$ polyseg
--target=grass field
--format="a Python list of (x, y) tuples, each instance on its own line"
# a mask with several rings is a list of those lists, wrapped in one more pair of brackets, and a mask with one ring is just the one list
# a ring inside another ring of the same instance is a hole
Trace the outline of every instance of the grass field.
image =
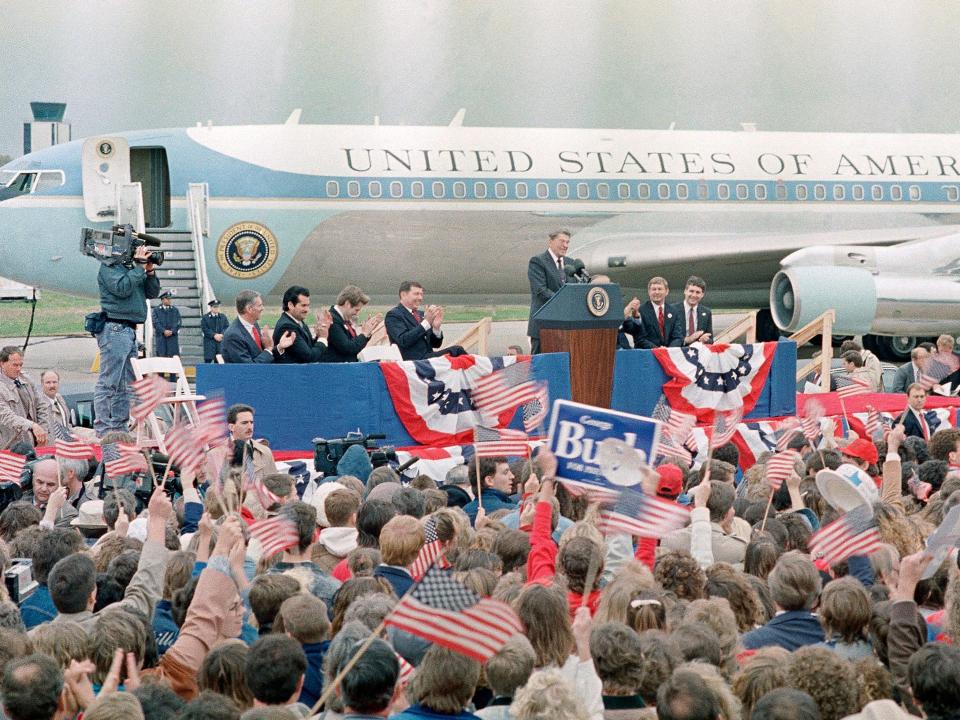
[[(37, 303), (32, 336), (47, 336), (83, 334), (83, 320), (86, 313), (100, 309), (94, 299), (43, 290)], [(459, 306), (447, 305), (445, 323), (474, 322), (489, 315), (496, 321), (527, 320), (528, 307), (516, 305), (494, 306)], [(10, 302), (0, 302), (0, 337), (24, 337), (30, 324), (31, 304), (20, 301)], [(272, 327), (280, 314), (276, 309), (269, 308), (264, 312), (261, 322)], [(385, 313), (388, 307), (377, 307), (364, 312), (364, 317), (373, 312)], [(231, 309), (225, 307), (228, 316), (232, 318), (234, 314)]]

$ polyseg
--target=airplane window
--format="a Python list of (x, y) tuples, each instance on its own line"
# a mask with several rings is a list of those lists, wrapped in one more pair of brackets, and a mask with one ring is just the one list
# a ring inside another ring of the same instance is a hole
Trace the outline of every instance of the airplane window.
[(378, 181), (370, 181), (368, 184), (368, 193), (371, 198), (377, 198), (381, 197), (382, 191), (381, 183)]
[(833, 200), (845, 200), (845, 189), (843, 185), (838, 184), (834, 184), (833, 189)]
[(460, 198), (464, 198), (466, 195), (466, 190), (465, 183), (461, 182), (455, 182), (453, 186), (453, 192), (455, 197)]
[(536, 184), (536, 194), (539, 199), (544, 199), (548, 198), (549, 194), (549, 189), (546, 183), (541, 182)]
[(806, 185), (800, 184), (796, 186), (796, 198), (799, 200), (807, 200), (808, 196), (808, 189)]
[(679, 183), (676, 187), (676, 191), (678, 199), (684, 200), (688, 199), (689, 195), (689, 186), (685, 183)]
[(360, 183), (357, 181), (349, 181), (347, 187), (347, 192), (350, 197), (360, 197)]
[(501, 182), (497, 182), (495, 185), (495, 194), (497, 198), (507, 198), (507, 187), (505, 183)]
[(337, 197), (340, 191), (338, 181), (333, 180), (329, 180), (326, 184), (326, 193), (328, 197)]
[(754, 188), (755, 198), (758, 200), (765, 200), (767, 196), (767, 190), (766, 186), (761, 184), (757, 184)]
[(416, 198), (422, 198), (424, 194), (424, 184), (420, 181), (414, 181), (411, 185), (411, 194)]
[(567, 199), (569, 196), (569, 186), (566, 182), (561, 182), (557, 184), (556, 190), (557, 192), (557, 197), (560, 199)]
[(30, 193), (34, 180), (36, 177), (36, 173), (22, 173), (16, 178), (10, 186), (10, 188), (18, 192), (25, 193)]
[(397, 198), (402, 197), (403, 193), (403, 187), (401, 182), (395, 181), (390, 183), (390, 193), (392, 197)]
[(788, 195), (787, 188), (782, 181), (778, 180), (775, 187), (775, 195), (777, 200), (786, 200)]
[(487, 197), (487, 186), (485, 182), (476, 182), (474, 185), (474, 196), (478, 199), (483, 199)]
[(854, 185), (852, 191), (853, 198), (856, 200), (863, 200), (865, 195), (864, 193), (864, 189), (862, 185)]
[(660, 183), (657, 188), (658, 199), (665, 200), (670, 198), (670, 190), (669, 186), (665, 183)]
[(626, 183), (620, 183), (618, 186), (618, 195), (619, 199), (630, 199), (630, 186)]
[(960, 189), (956, 186), (943, 186), (946, 191), (948, 201), (955, 202), (960, 200)]
[(826, 189), (824, 185), (820, 184), (816, 184), (814, 187), (814, 196), (816, 200), (824, 200), (826, 197)]
[(891, 200), (897, 201), (902, 200), (902, 188), (898, 185), (893, 185), (890, 189), (890, 194)]
[(737, 184), (736, 189), (736, 195), (739, 200), (745, 200), (749, 198), (749, 192), (748, 187), (744, 184)]
[(517, 182), (515, 185), (515, 194), (518, 199), (526, 199), (528, 192), (528, 185), (524, 182)]
[(717, 189), (717, 195), (720, 200), (728, 200), (730, 197), (730, 187), (725, 183), (721, 183)]
[(909, 188), (909, 197), (911, 201), (917, 201), (921, 199), (921, 192), (919, 186), (915, 185), (911, 185)]
[(445, 187), (443, 182), (437, 181), (432, 184), (432, 193), (433, 197), (438, 198), (443, 198), (445, 195)]
[(871, 189), (871, 195), (872, 199), (878, 201), (883, 199), (883, 190), (882, 186), (877, 185), (873, 185)]
[(709, 189), (706, 183), (702, 181), (697, 185), (697, 195), (699, 200), (709, 200)]
[(649, 185), (645, 183), (639, 183), (637, 187), (638, 191), (638, 197), (641, 199), (649, 199), (651, 195), (651, 189)]
[(577, 197), (580, 199), (589, 199), (589, 186), (585, 183), (577, 183)]
[(599, 183), (597, 186), (597, 193), (599, 198), (604, 200), (609, 199), (610, 193), (610, 189), (608, 183)]
[(44, 171), (39, 174), (39, 179), (35, 188), (35, 191), (59, 187), (64, 184), (64, 175), (62, 171)]

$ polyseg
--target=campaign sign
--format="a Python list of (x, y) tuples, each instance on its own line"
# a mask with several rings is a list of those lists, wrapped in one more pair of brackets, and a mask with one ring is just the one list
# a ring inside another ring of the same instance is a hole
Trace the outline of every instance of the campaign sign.
[(585, 492), (593, 491), (601, 493), (618, 492), (625, 486), (636, 484), (642, 480), (639, 472), (611, 472), (611, 465), (623, 462), (622, 453), (617, 452), (619, 446), (629, 446), (635, 450), (634, 459), (641, 464), (650, 464), (655, 456), (655, 450), (659, 439), (660, 423), (653, 419), (564, 400), (556, 400), (553, 405), (549, 426), (549, 448), (556, 456), (558, 463), (557, 477)]

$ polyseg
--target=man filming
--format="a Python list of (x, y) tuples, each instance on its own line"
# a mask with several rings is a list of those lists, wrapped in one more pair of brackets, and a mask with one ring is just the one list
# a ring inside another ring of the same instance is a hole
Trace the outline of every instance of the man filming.
[(159, 297), (160, 284), (150, 260), (151, 249), (142, 244), (134, 252), (132, 261), (121, 261), (109, 264), (102, 263), (98, 275), (101, 309), (105, 317), (104, 327), (96, 336), (100, 354), (100, 371), (94, 392), (95, 430), (98, 438), (112, 431), (126, 431), (129, 423), (130, 397), (129, 387), (135, 376), (129, 360), (136, 357), (137, 347), (136, 327), (145, 321), (147, 310), (146, 300)]

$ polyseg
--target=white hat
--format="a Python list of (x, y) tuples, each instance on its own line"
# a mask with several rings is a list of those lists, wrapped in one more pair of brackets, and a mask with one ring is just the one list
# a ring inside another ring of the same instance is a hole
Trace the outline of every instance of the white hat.
[(875, 482), (866, 472), (851, 464), (842, 464), (836, 470), (824, 469), (819, 471), (816, 476), (816, 484), (822, 496), (832, 507), (841, 512), (846, 512), (864, 504), (872, 505), (879, 501), (879, 493)]
[(316, 509), (317, 517), (317, 525), (323, 527), (329, 526), (325, 511), (325, 500), (327, 496), (336, 490), (347, 490), (346, 486), (334, 481), (321, 484), (315, 488), (310, 498), (310, 503)]
[(106, 530), (107, 526), (103, 516), (103, 506), (104, 504), (102, 500), (89, 500), (80, 504), (77, 517), (73, 518), (70, 524), (76, 527), (95, 529), (101, 528)]

